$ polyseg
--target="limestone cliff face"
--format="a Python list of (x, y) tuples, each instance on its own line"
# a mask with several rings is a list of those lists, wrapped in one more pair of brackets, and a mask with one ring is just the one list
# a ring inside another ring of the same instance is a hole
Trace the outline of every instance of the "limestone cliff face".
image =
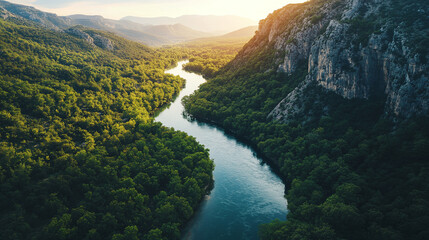
[(96, 34), (95, 34), (92, 36), (94, 40), (94, 44), (100, 47), (101, 48), (111, 51), (115, 50), (114, 49), (114, 46), (113, 42), (109, 39), (100, 35)]
[(73, 27), (68, 29), (67, 28), (66, 32), (73, 35), (83, 39), (91, 45), (93, 46), (97, 46), (101, 48), (107, 50), (112, 51), (114, 50), (114, 46), (113, 42), (109, 39), (98, 34), (90, 34), (82, 30), (77, 27)]
[(308, 73), (306, 80), (287, 96), (269, 115), (275, 119), (286, 120), (288, 116), (299, 111), (299, 100), (302, 96), (303, 89), (313, 82), (346, 98), (369, 98), (375, 95), (386, 95), (386, 114), (396, 117), (406, 118), (418, 115), (429, 115), (429, 58), (427, 48), (429, 41), (429, 5), (427, 1), (411, 0), (404, 1), (390, 0), (314, 0), (303, 4), (289, 5), (273, 13), (261, 22), (257, 34), (243, 49), (232, 64), (238, 67), (246, 57), (251, 57), (254, 52), (274, 50), (275, 65), (271, 67), (276, 71), (291, 74), (302, 64), (307, 65)]
[(6, 1), (0, 0), (0, 12), (2, 12), (3, 18), (6, 19), (4, 16), (10, 16), (21, 17), (37, 23), (47, 28), (57, 31), (62, 31), (63, 28), (68, 28), (71, 24), (71, 19), (64, 17), (60, 17), (55, 14), (40, 11), (32, 7), (16, 4), (10, 3)]

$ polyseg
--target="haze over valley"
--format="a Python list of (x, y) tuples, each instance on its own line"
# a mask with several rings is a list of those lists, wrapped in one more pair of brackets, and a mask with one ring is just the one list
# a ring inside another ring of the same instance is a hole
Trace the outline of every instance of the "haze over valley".
[[(99, 15), (86, 15), (78, 14), (67, 16), (58, 16), (54, 14), (46, 13), (30, 7), (22, 5), (10, 4), (5, 1), (1, 1), (0, 4), (4, 10), (21, 17), (38, 22), (44, 26), (55, 30), (66, 29), (74, 26), (79, 25), (105, 31), (112, 32), (128, 39), (149, 45), (156, 46), (178, 43), (199, 38), (218, 36), (257, 24), (257, 21), (245, 18), (234, 16), (214, 16), (194, 15), (184, 16), (177, 18), (169, 18), (165, 17), (153, 18), (125, 17), (121, 20), (107, 19)], [(253, 34), (247, 37), (250, 39)]]
[(311, 0), (307, 1), (151, 0), (96, 0), (90, 1), (0, 0), (0, 240), (49, 239), (180, 240), (293, 240), (426, 239), (428, 235), (429, 211), (429, 6), (426, 0)]

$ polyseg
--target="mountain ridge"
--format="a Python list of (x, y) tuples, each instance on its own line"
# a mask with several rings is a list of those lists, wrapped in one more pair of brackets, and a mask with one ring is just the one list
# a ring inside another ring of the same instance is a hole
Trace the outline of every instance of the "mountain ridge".
[(196, 45), (200, 45), (227, 44), (227, 45), (232, 44), (236, 45), (237, 44), (242, 46), (250, 40), (254, 35), (257, 28), (256, 26), (251, 26), (240, 29), (218, 36), (207, 37), (194, 39), (180, 43), (178, 44), (181, 45), (189, 46)]
[(130, 38), (133, 40), (149, 44), (150, 45), (157, 45), (170, 44), (211, 35), (208, 33), (197, 31), (180, 24), (168, 25), (156, 25), (158, 26), (144, 25), (126, 20), (115, 20), (107, 19), (101, 16), (75, 15), (67, 16), (72, 19), (73, 24), (82, 25), (102, 30), (114, 32), (121, 35), (121, 36)]
[(59, 16), (55, 14), (41, 11), (33, 7), (24, 5), (11, 3), (1, 0), (0, 4), (3, 14), (1, 15), (5, 18), (11, 14), (17, 17), (21, 17), (39, 24), (47, 28), (57, 31), (64, 31), (71, 27), (78, 25), (94, 28), (100, 30), (112, 32), (117, 34), (130, 40), (137, 41), (148, 45), (155, 46), (178, 43), (179, 42), (198, 38), (212, 36), (210, 34), (192, 29), (182, 25), (160, 26), (150, 26), (144, 25), (130, 21), (122, 20), (117, 20), (107, 19), (99, 15), (88, 15), (78, 14), (67, 16)]
[(253, 37), (255, 33), (258, 28), (257, 26), (250, 26), (236, 30), (232, 32), (227, 33), (219, 37), (229, 38), (244, 37), (249, 37), (247, 36)]
[[(302, 4), (289, 5), (270, 14), (267, 19), (261, 21), (257, 35), (243, 49), (234, 61), (230, 64), (229, 68), (238, 68), (245, 64), (247, 58), (262, 48), (274, 52), (272, 70), (288, 74), (292, 74), (303, 61), (308, 65), (307, 82), (316, 81), (319, 85), (348, 99), (357, 98), (367, 99), (372, 96), (386, 94), (386, 112), (394, 117), (411, 117), (417, 115), (429, 115), (429, 109), (428, 52), (422, 49), (424, 45), (413, 45), (409, 43), (420, 37), (414, 35), (419, 34), (428, 37), (428, 23), (421, 22), (424, 17), (416, 18), (411, 25), (418, 29), (408, 30), (394, 19), (384, 18), (373, 20), (376, 15), (386, 16), (388, 9), (394, 7), (391, 1), (380, 2), (376, 1), (370, 1), (348, 0), (349, 1), (313, 1)], [(287, 97), (272, 111), (271, 116), (279, 120), (288, 118), (288, 115), (297, 114), (293, 108), (295, 100), (300, 98), (295, 95), (301, 89), (297, 89)], [(421, 10), (421, 15), (429, 11), (428, 7), (420, 4), (412, 7)], [(405, 59), (407, 65), (403, 64), (397, 59)], [(409, 30), (417, 33), (409, 34)], [(404, 83), (401, 79), (408, 79)], [(337, 14), (343, 11), (342, 15)]]
[[(207, 149), (196, 142), (195, 138), (152, 121), (152, 117), (156, 111), (171, 102), (185, 84), (184, 79), (163, 72), (182, 58), (181, 54), (169, 49), (155, 49), (110, 33), (78, 26), (62, 31), (55, 31), (25, 19), (8, 15), (6, 20), (0, 18), (0, 229), (0, 240), (30, 239), (180, 239), (180, 232), (190, 220), (205, 195), (206, 189), (212, 180), (213, 166)], [(194, 165), (185, 173), (179, 173), (186, 163)], [(113, 42), (113, 49), (107, 49), (109, 41)], [(156, 184), (149, 188), (149, 181)], [(167, 213), (158, 209), (169, 209)]]
[(139, 23), (149, 25), (157, 25), (174, 24), (179, 23), (196, 30), (210, 33), (223, 34), (234, 31), (241, 28), (257, 24), (253, 20), (237, 16), (229, 15), (222, 16), (210, 15), (184, 15), (179, 17), (174, 18), (170, 17), (157, 17), (153, 18), (147, 17), (142, 17), (128, 16), (121, 19), (124, 20), (128, 20)]

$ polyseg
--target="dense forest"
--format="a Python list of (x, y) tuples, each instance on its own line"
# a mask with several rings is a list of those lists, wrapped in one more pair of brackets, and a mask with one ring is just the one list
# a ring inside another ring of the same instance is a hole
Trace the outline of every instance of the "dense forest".
[(0, 239), (178, 239), (185, 223), (190, 219), (212, 180), (213, 163), (209, 158), (208, 151), (191, 137), (153, 122), (151, 117), (155, 111), (172, 100), (184, 84), (184, 79), (164, 73), (164, 69), (172, 66), (184, 56), (180, 52), (169, 49), (154, 50), (108, 33), (82, 28), (82, 32), (111, 41), (112, 49), (103, 49), (69, 33), (44, 29), (29, 21), (11, 17), (6, 20), (0, 19), (0, 212)]
[(234, 58), (246, 42), (248, 38), (217, 38), (211, 39), (206, 39), (196, 40), (178, 45), (173, 48), (177, 53), (181, 53), (187, 57), (189, 61), (188, 63), (184, 65), (184, 70), (200, 74), (206, 78), (213, 78), (219, 70)]
[[(257, 51), (238, 65), (231, 64), (245, 42), (201, 41), (157, 49), (153, 49), (106, 32), (80, 27), (55, 31), (40, 27), (37, 23), (9, 16), (6, 21), (0, 17), (0, 239), (179, 239), (182, 230), (211, 186), (214, 166), (208, 151), (192, 137), (153, 121), (154, 114), (174, 99), (185, 83), (180, 77), (164, 74), (164, 70), (187, 58), (185, 70), (198, 73), (209, 79), (195, 94), (184, 98), (185, 108), (192, 117), (221, 126), (228, 132), (251, 144), (280, 175), (286, 185), (288, 205), (287, 221), (274, 220), (259, 227), (260, 239), (426, 239), (429, 234), (429, 126), (427, 117), (393, 118), (385, 114), (386, 95), (375, 95), (367, 99), (346, 99), (312, 82), (305, 90), (300, 113), (287, 121), (273, 120), (269, 114), (280, 101), (304, 81), (309, 69), (305, 60), (291, 75), (272, 70), (279, 53), (275, 52), (274, 43)], [(427, 22), (414, 24), (425, 12), (415, 13), (416, 0), (392, 1), (394, 9), (382, 11), (383, 15), (347, 20), (357, 37), (351, 44), (361, 47), (369, 44), (369, 36), (378, 31), (378, 17), (390, 18), (408, 27), (405, 34), (415, 41), (407, 42), (409, 50), (419, 54), (419, 61), (427, 61)], [(324, 16), (312, 11), (311, 24), (319, 24)], [(302, 5), (321, 4), (326, 0), (313, 0)], [(258, 44), (255, 39), (246, 45)]]
[[(284, 95), (293, 89), (305, 75), (303, 70), (291, 76), (272, 73), (257, 74), (253, 68), (245, 68), (242, 72), (224, 73), (201, 86), (197, 92), (184, 100), (187, 111), (196, 118), (218, 124), (235, 135), (251, 143), (274, 165), (278, 168), (287, 186), (287, 194), (289, 213), (286, 222), (275, 221), (262, 226), (260, 231), (261, 239), (424, 239), (428, 234), (427, 230), (429, 211), (429, 169), (426, 162), (429, 157), (429, 130), (426, 119), (409, 120), (398, 125), (383, 117), (383, 105), (379, 99), (363, 100), (347, 100), (333, 93), (326, 92), (318, 86), (312, 86), (305, 103), (307, 115), (288, 123), (275, 122), (266, 117)], [(325, 115), (326, 106), (312, 96), (322, 96), (331, 110)]]
[[(305, 80), (307, 73), (307, 63), (302, 64), (290, 75), (268, 69), (275, 64), (275, 51), (273, 46), (261, 48), (236, 65), (228, 64), (219, 71), (194, 94), (184, 99), (185, 108), (189, 114), (198, 119), (216, 124), (253, 145), (280, 174), (286, 184), (288, 207), (287, 221), (275, 221), (260, 226), (260, 238), (266, 239), (426, 239), (428, 234), (429, 216), (429, 167), (427, 161), (429, 157), (429, 133), (428, 118), (420, 117), (405, 119), (395, 119), (385, 115), (385, 96), (375, 96), (368, 99), (346, 99), (321, 87), (314, 83), (307, 88), (302, 101), (302, 113), (287, 121), (276, 121), (268, 117), (273, 108), (289, 93)], [(355, 31), (367, 31), (361, 20), (356, 27)], [(259, 44), (253, 40), (249, 44)]]

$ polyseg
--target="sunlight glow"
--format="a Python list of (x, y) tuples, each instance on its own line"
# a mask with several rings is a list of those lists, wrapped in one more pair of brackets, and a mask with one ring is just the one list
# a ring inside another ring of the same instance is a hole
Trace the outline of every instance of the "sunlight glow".
[(298, 3), (307, 1), (305, 0), (269, 0), (259, 1), (237, 0), (160, 0), (157, 1), (151, 0), (138, 1), (134, 0), (94, 0), (90, 1), (70, 0), (61, 1), (61, 0), (54, 1), (38, 0), (10, 0), (11, 2), (34, 6), (41, 10), (55, 13), (62, 16), (76, 14), (101, 15), (107, 18), (115, 19), (119, 19), (126, 16), (153, 17), (165, 16), (172, 17), (177, 17), (183, 15), (235, 15), (249, 18), (257, 21), (264, 18), (270, 13), (290, 3)]

